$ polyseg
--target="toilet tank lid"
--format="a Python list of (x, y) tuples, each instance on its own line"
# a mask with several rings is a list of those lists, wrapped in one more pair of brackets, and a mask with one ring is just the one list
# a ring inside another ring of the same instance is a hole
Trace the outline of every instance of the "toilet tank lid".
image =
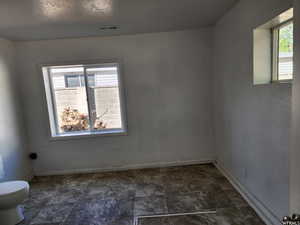
[(0, 196), (3, 195), (5, 195), (20, 191), (24, 189), (29, 189), (29, 185), (28, 182), (24, 181), (7, 181), (9, 182), (4, 182), (0, 183)]

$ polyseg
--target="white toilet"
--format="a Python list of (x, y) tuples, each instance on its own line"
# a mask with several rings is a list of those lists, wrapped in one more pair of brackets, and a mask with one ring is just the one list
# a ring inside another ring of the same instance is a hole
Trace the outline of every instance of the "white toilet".
[(23, 214), (19, 205), (20, 204), (28, 197), (29, 191), (29, 184), (25, 181), (10, 181), (8, 182), (4, 182), (0, 183), (0, 224), (3, 225), (15, 225), (22, 221), (24, 218)]

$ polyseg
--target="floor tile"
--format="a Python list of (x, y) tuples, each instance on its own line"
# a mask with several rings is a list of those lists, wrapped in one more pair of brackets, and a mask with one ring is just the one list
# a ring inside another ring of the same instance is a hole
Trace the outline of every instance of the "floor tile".
[(157, 195), (158, 196), (143, 197), (139, 197), (135, 198), (134, 209), (134, 214), (135, 216), (148, 215), (154, 215), (167, 213), (166, 197), (165, 196)]
[[(42, 223), (40, 224), (34, 224), (37, 225), (62, 225), (62, 223)], [(18, 225), (19, 225), (19, 224), (18, 223)]]
[(24, 218), (24, 220), (20, 223), (17, 225), (29, 225), (33, 218), (38, 214), (41, 209), (39, 208), (28, 208), (28, 209), (23, 207), (22, 205), (21, 207), (23, 212)]
[(115, 199), (111, 198), (106, 200), (100, 199), (94, 199), (87, 201), (82, 202), (75, 206), (71, 213), (64, 224), (67, 225), (98, 225), (113, 224), (117, 221), (123, 221), (124, 224), (127, 224), (124, 222), (129, 220), (127, 219), (133, 217), (133, 200), (127, 199)]
[(234, 225), (265, 225), (257, 216), (245, 215), (242, 210), (236, 207), (233, 207), (231, 208), (217, 209), (217, 213), (216, 216), (218, 223), (218, 225), (229, 225), (227, 224)]
[(223, 190), (222, 190), (219, 191), (214, 193), (211, 193), (212, 197), (215, 199), (216, 207), (216, 208), (220, 208), (231, 207), (233, 204), (229, 197), (226, 194)]
[(228, 197), (234, 206), (239, 207), (249, 206), (248, 205), (248, 204), (239, 193), (235, 190), (226, 190), (225, 192)]
[(169, 176), (171, 177), (166, 177), (163, 182), (163, 184), (165, 188), (166, 193), (173, 193), (180, 194), (189, 193), (190, 191), (189, 187), (188, 186), (187, 181), (180, 177), (175, 177)]
[(91, 184), (88, 188), (86, 194), (86, 196), (93, 196), (99, 199), (100, 198), (104, 199), (109, 198), (118, 198), (116, 199), (123, 198), (127, 198), (131, 197), (133, 198), (135, 194), (135, 190), (131, 187), (125, 186), (127, 185), (123, 185), (113, 184), (115, 185), (109, 184)]
[(252, 208), (248, 206), (244, 207), (239, 208), (239, 209), (244, 216), (245, 220), (245, 224), (250, 225), (264, 225), (264, 222), (262, 220)]
[(39, 190), (31, 189), (30, 191), (29, 198), (25, 199), (24, 204), (24, 208), (41, 208), (49, 202), (51, 198), (53, 198), (57, 193), (57, 192), (56, 188), (51, 189), (51, 188), (46, 189), (48, 190)]
[(136, 225), (172, 225), (167, 217), (153, 217), (151, 218), (142, 218), (138, 219), (138, 224)]
[(226, 177), (217, 177), (219, 178), (214, 178), (214, 183), (220, 186), (222, 190), (234, 190), (234, 188), (231, 184), (227, 179)]
[(196, 180), (187, 180), (186, 183), (187, 188), (189, 192), (208, 192), (213, 193), (218, 191), (222, 189), (217, 185), (216, 185), (212, 179), (204, 178), (206, 179)]
[(42, 208), (35, 218), (31, 221), (30, 225), (36, 224), (51, 223), (59, 223), (63, 222), (67, 218), (71, 211), (74, 205), (72, 204), (63, 204), (58, 205), (53, 205)]
[(136, 185), (133, 179), (133, 177), (124, 175), (125, 174), (118, 173), (122, 177), (117, 177), (116, 174), (112, 174), (110, 173), (103, 177), (98, 178), (89, 184), (87, 188), (86, 195), (98, 197), (96, 198), (103, 198), (103, 199), (111, 197), (118, 198), (122, 198), (132, 196), (134, 196)]
[(66, 176), (63, 180), (63, 186), (73, 188), (75, 188), (79, 186), (82, 188), (85, 186), (86, 186), (92, 182), (93, 182), (95, 174), (91, 174), (93, 173), (89, 174), (80, 174), (70, 175)]
[(136, 177), (135, 178), (136, 183), (154, 184), (162, 184), (163, 178), (163, 172), (162, 174), (159, 168), (157, 169), (146, 169), (136, 170), (135, 173)]
[(135, 196), (138, 197), (144, 197), (156, 195), (164, 195), (165, 193), (165, 189), (163, 185), (162, 184), (148, 183), (139, 183), (136, 185)]
[(110, 222), (107, 224), (105, 225), (133, 225), (133, 217), (122, 217), (120, 218), (119, 218)]
[(83, 197), (85, 193), (81, 190), (77, 189), (69, 188), (64, 187), (57, 190), (57, 192), (51, 197), (47, 203), (47, 205), (60, 204), (72, 203), (76, 203), (78, 201)]
[(217, 225), (216, 215), (214, 214), (201, 214), (197, 215), (190, 215), (170, 216), (152, 217), (140, 218), (138, 220), (138, 225)]
[[(23, 204), (25, 219), (20, 225), (92, 225), (132, 225), (134, 215), (158, 215), (170, 213), (180, 213), (217, 210), (216, 219), (219, 225), (259, 225), (264, 224), (254, 211), (228, 181), (213, 165), (204, 165), (182, 166), (163, 168), (149, 169), (73, 175), (35, 177), (30, 183), (30, 196)], [(152, 224), (163, 225), (183, 225), (206, 224), (205, 219), (198, 216), (185, 217), (185, 216), (160, 219), (143, 219), (144, 225)], [(213, 225), (215, 221), (210, 221)]]
[(168, 212), (171, 213), (182, 213), (195, 212), (207, 210), (213, 210), (216, 208), (216, 204), (214, 199), (212, 199), (210, 195), (208, 195), (205, 193), (197, 192), (199, 193), (193, 193), (178, 195), (168, 195), (167, 198), (167, 204)]
[(203, 214), (199, 215), (191, 215), (179, 216), (169, 217), (170, 224), (173, 225), (217, 225), (217, 223), (216, 216), (213, 214)]

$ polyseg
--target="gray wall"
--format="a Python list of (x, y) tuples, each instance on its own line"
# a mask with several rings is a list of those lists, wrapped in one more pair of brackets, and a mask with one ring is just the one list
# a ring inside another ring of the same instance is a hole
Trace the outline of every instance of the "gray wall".
[(261, 203), (279, 220), (288, 213), (289, 197), (289, 170), (288, 166), (291, 110), (291, 84), (274, 84), (253, 86), (253, 42), (253, 29), (271, 19), (292, 6), (292, 1), (272, 0), (242, 0), (219, 21), (215, 29), (214, 61), (215, 65), (214, 96), (216, 149), (218, 162)]
[(300, 143), (300, 100), (299, 102), (300, 94), (300, 34), (300, 14), (299, 12), (300, 8), (300, 4), (299, 0), (294, 0), (294, 12), (298, 12), (294, 14), (294, 38), (295, 36), (294, 43), (295, 47), (294, 54), (294, 77), (292, 97), (292, 141), (290, 159), (290, 191), (290, 214), (295, 213), (300, 213), (300, 172), (299, 174), (300, 168), (299, 164), (300, 158), (300, 153), (299, 149)]
[(24, 179), (28, 180), (31, 176), (31, 167), (28, 159), (28, 155), (26, 143), (24, 141), (24, 130), (22, 118), (22, 114), (19, 102), (17, 98), (17, 90), (15, 82), (15, 70), (14, 72), (15, 64), (14, 60), (15, 54), (15, 49), (13, 43), (6, 40), (0, 39), (0, 106), (1, 110), (0, 123), (0, 182), (8, 180)]
[[(39, 154), (39, 158), (34, 164), (35, 174), (61, 173), (101, 168), (102, 169), (109, 169), (113, 167), (133, 167), (156, 166), (177, 163), (189, 163), (214, 159), (214, 153), (212, 145), (212, 99), (211, 91), (212, 87), (212, 29), (207, 28), (203, 29), (173, 32), (97, 38), (66, 39), (45, 41), (17, 42), (17, 59), (24, 106), (25, 110), (31, 149)], [(43, 63), (49, 63), (66, 61), (91, 60), (95, 59), (116, 59), (122, 64), (122, 74), (126, 95), (128, 126), (129, 132), (128, 136), (86, 138), (73, 140), (49, 141), (49, 125), (42, 76), (36, 65)]]

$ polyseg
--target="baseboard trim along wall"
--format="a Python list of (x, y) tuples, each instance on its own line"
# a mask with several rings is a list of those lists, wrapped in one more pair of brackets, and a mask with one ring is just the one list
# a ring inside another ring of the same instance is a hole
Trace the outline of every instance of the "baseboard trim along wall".
[(92, 173), (103, 172), (123, 171), (130, 170), (138, 169), (155, 168), (163, 167), (182, 166), (188, 165), (205, 164), (214, 163), (215, 160), (209, 159), (205, 160), (192, 160), (184, 161), (164, 162), (158, 162), (160, 163), (155, 162), (149, 163), (120, 166), (109, 167), (97, 168), (74, 169), (66, 170), (54, 170), (42, 172), (35, 171), (35, 176), (61, 175), (74, 174)]
[(246, 187), (239, 182), (235, 177), (231, 175), (229, 171), (222, 165), (219, 162), (215, 161), (214, 164), (219, 170), (229, 181), (248, 203), (256, 212), (267, 225), (276, 225), (281, 224), (281, 223), (280, 219), (276, 217), (272, 211), (267, 207), (259, 200), (258, 200), (256, 196), (249, 191), (248, 191)]
[(109, 167), (97, 168), (74, 169), (66, 170), (54, 170), (42, 172), (35, 172), (35, 176), (65, 175), (72, 174), (94, 173), (101, 172), (105, 172), (122, 171), (138, 169), (154, 168), (165, 167), (180, 166), (202, 164), (206, 164), (213, 163), (216, 167), (229, 181), (235, 188), (244, 198), (248, 203), (257, 213), (263, 220), (267, 225), (277, 225), (282, 223), (261, 201), (257, 199), (257, 197), (247, 190), (245, 186), (240, 183), (236, 178), (232, 176), (228, 170), (218, 162), (214, 160), (208, 159), (206, 160), (191, 160), (185, 161), (163, 162), (158, 163), (156, 162), (130, 165)]

